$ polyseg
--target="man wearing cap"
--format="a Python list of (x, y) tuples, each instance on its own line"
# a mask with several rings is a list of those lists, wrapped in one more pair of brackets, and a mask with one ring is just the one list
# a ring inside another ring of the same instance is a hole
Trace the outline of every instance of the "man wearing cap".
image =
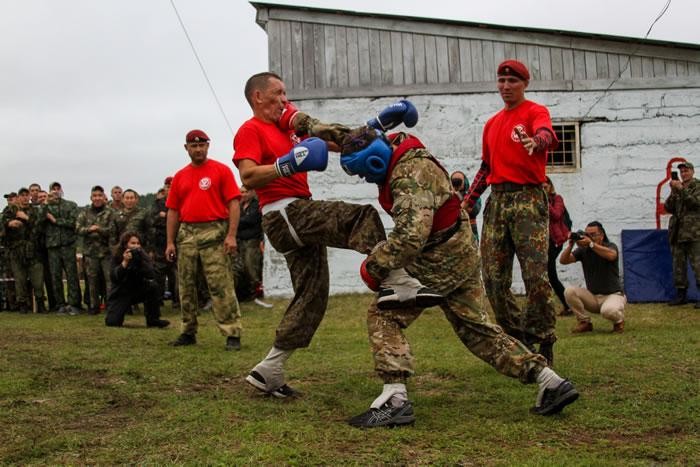
[[(547, 108), (525, 99), (525, 90), (528, 86), (530, 75), (525, 65), (516, 60), (506, 60), (498, 66), (497, 86), (505, 108), (486, 122), (483, 134), (481, 166), (461, 206), (470, 210), (487, 187), (491, 185), (491, 194), (484, 210), (481, 249), (486, 292), (498, 322), (508, 334), (519, 339), (533, 350), (536, 343), (540, 344), (539, 353), (546, 357), (551, 367), (553, 360), (553, 345), (555, 341), (555, 315), (547, 273), (548, 245), (548, 206), (547, 195), (541, 184), (546, 181), (545, 170), (548, 150), (556, 148), (558, 144)], [(520, 263), (528, 301), (522, 311), (517, 305), (511, 290), (513, 259), (516, 254)]]
[(171, 294), (173, 307), (179, 306), (179, 292), (177, 286), (177, 263), (173, 261), (168, 261), (165, 254), (167, 246), (167, 218), (168, 208), (166, 204), (171, 184), (173, 177), (169, 176), (165, 178), (161, 198), (156, 198), (153, 203), (150, 214), (152, 223), (152, 236), (153, 252), (154, 256), (153, 260), (156, 277), (156, 281), (159, 287), (160, 295), (162, 298), (165, 292), (165, 282), (167, 277), (169, 290)]
[[(57, 308), (57, 314), (62, 315), (67, 312), (71, 315), (79, 315), (81, 298), (76, 259), (76, 244), (77, 236), (75, 230), (79, 210), (75, 202), (63, 199), (63, 192), (60, 182), (53, 182), (50, 186), (49, 201), (40, 208), (39, 220), (45, 233), (45, 242), (48, 252), (48, 258), (54, 297)], [(62, 275), (63, 270), (65, 274), (68, 292), (68, 308), (66, 304)]]
[(106, 206), (106, 198), (103, 187), (96, 185), (91, 190), (91, 205), (79, 214), (76, 223), (76, 233), (83, 238), (83, 249), (89, 293), (89, 305), (88, 314), (93, 315), (99, 314), (101, 305), (100, 296), (101, 283), (103, 279), (105, 286), (105, 301), (109, 295), (111, 288), (110, 276), (111, 248), (117, 244), (117, 229), (114, 212)]
[[(700, 290), (700, 184), (694, 176), (694, 165), (689, 162), (683, 162), (678, 165), (681, 180), (670, 180), (671, 193), (664, 203), (664, 208), (672, 215), (669, 221), (668, 233), (673, 257), (674, 284), (677, 289), (677, 298), (668, 303), (671, 306), (687, 304), (687, 290), (688, 286), (687, 265), (689, 260), (695, 277), (697, 290)], [(696, 309), (700, 308), (700, 300), (694, 304)]]
[(240, 350), (241, 327), (239, 306), (235, 293), (229, 256), (236, 252), (236, 233), (238, 224), (240, 191), (230, 168), (219, 162), (208, 158), (209, 138), (202, 130), (192, 130), (186, 136), (185, 148), (191, 159), (191, 164), (177, 172), (173, 178), (167, 200), (167, 245), (165, 254), (170, 262), (177, 258), (180, 301), (183, 322), (180, 337), (169, 343), (175, 347), (196, 344), (198, 302), (197, 295), (197, 267), (200, 260), (211, 294), (212, 310), (220, 331), (227, 339), (225, 350)]
[(16, 192), (11, 192), (6, 194), (5, 193), (4, 197), (7, 201), (8, 206), (17, 204), (17, 196), (18, 196)]
[(18, 203), (5, 208), (0, 221), (5, 232), (4, 244), (7, 252), (6, 256), (15, 280), (15, 287), (20, 313), (27, 313), (32, 311), (32, 301), (31, 290), (33, 289), (36, 302), (36, 309), (38, 313), (47, 313), (44, 300), (43, 268), (38, 253), (39, 225), (38, 226), (39, 213), (37, 208), (31, 206), (29, 188), (20, 188), (18, 192)]

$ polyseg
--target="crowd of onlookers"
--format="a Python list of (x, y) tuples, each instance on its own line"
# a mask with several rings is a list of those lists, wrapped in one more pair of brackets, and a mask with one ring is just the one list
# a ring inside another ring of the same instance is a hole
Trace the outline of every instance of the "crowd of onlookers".
[[(179, 307), (177, 262), (165, 259), (167, 209), (165, 205), (172, 178), (167, 176), (151, 207), (139, 206), (139, 194), (133, 190), (114, 186), (108, 195), (100, 185), (92, 186), (89, 206), (80, 209), (75, 202), (64, 199), (61, 183), (51, 182), (48, 193), (35, 183), (4, 195), (8, 205), (2, 212), (0, 231), (0, 310), (77, 315), (86, 310), (89, 315), (99, 314), (105, 308), (110, 296), (114, 294), (114, 308), (130, 313), (132, 302), (124, 309), (124, 299), (118, 307), (119, 296), (127, 291), (144, 303), (148, 325), (159, 322), (159, 312), (154, 311), (153, 299), (159, 305), (169, 298), (175, 308)], [(245, 191), (240, 206), (246, 205), (247, 216), (241, 208), (241, 239), (248, 248), (231, 258), (238, 298), (242, 301), (252, 300), (262, 296), (262, 232), (254, 193)], [(149, 284), (148, 296), (133, 287), (114, 287), (126, 278), (116, 273), (124, 258), (125, 249), (131, 263), (130, 272), (141, 257), (152, 272), (137, 281)], [(200, 307), (207, 309), (212, 305), (204, 274), (198, 276), (198, 296)], [(134, 247), (133, 239), (138, 239), (138, 247)], [(81, 291), (80, 281), (85, 285)]]

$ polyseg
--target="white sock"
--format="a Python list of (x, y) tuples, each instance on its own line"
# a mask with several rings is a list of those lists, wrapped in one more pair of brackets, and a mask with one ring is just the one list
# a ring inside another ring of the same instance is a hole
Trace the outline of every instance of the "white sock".
[(549, 367), (545, 367), (539, 374), (536, 380), (540, 387), (538, 394), (536, 403), (536, 407), (540, 407), (542, 399), (545, 389), (551, 389), (555, 388), (565, 380), (560, 377)]
[(273, 346), (268, 355), (253, 369), (264, 377), (267, 389), (271, 390), (276, 389), (284, 385), (285, 381), (283, 365), (295, 350), (282, 350)]
[(370, 407), (373, 408), (379, 408), (388, 401), (390, 402), (392, 406), (397, 407), (403, 405), (407, 400), (407, 392), (405, 384), (401, 383), (393, 383), (389, 384), (384, 384), (382, 394), (373, 401)]

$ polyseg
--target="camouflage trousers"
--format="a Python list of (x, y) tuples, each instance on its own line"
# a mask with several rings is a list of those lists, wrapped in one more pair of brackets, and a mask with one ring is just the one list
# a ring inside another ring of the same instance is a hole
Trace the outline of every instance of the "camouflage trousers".
[(282, 350), (290, 350), (308, 346), (326, 311), (329, 288), (329, 274), (326, 247), (351, 249), (363, 254), (369, 254), (375, 245), (386, 238), (384, 227), (374, 206), (352, 204), (339, 201), (321, 201), (298, 199), (285, 206), (284, 199), (263, 207), (263, 229), (273, 247), (285, 256), (294, 289), (294, 296), (276, 330), (275, 347)]
[(33, 290), (34, 297), (38, 301), (44, 301), (44, 293), (43, 266), (38, 258), (27, 258), (23, 247), (9, 249), (7, 256), (12, 274), (15, 279), (15, 289), (18, 303), (31, 303), (32, 298), (31, 291)]
[(101, 280), (104, 280), (106, 290), (104, 298), (106, 299), (109, 295), (111, 290), (110, 267), (111, 258), (107, 256), (100, 258), (87, 256), (85, 261), (86, 275), (88, 283), (90, 306), (95, 310), (99, 310), (101, 304), (100, 300)]
[(689, 284), (687, 270), (689, 261), (695, 278), (697, 290), (700, 290), (700, 241), (688, 242), (677, 243), (671, 246), (673, 260), (674, 284), (675, 288), (688, 288)]
[[(469, 351), (504, 375), (517, 378), (525, 384), (534, 382), (538, 374), (546, 365), (546, 360), (541, 355), (531, 353), (521, 342), (507, 334), (497, 325), (490, 323), (484, 307), (485, 303), (478, 249), (469, 222), (463, 222), (460, 230), (447, 241), (427, 251), (423, 251), (415, 263), (405, 268), (410, 275), (418, 279), (426, 286), (445, 295), (447, 300), (441, 307), (456, 334)], [(422, 313), (423, 309), (415, 308), (392, 310), (378, 310), (376, 297), (370, 305), (368, 312), (368, 327), (370, 344), (376, 371), (385, 384), (394, 383), (404, 383), (413, 373), (413, 356), (410, 345), (403, 332)]]
[(207, 280), (212, 302), (212, 310), (221, 334), (227, 337), (241, 337), (241, 318), (239, 306), (234, 290), (229, 256), (224, 253), (223, 245), (228, 229), (227, 220), (202, 223), (181, 223), (177, 236), (178, 266), (178, 276), (182, 321), (181, 334), (195, 335), (198, 329), (197, 314), (198, 309), (197, 280), (198, 263), (201, 259), (202, 271)]
[(262, 281), (263, 254), (260, 245), (262, 238), (253, 238), (249, 239), (241, 239), (237, 240), (238, 252), (232, 259), (234, 277), (237, 290), (244, 292), (243, 296), (249, 298), (253, 296), (255, 289)]
[(68, 304), (80, 308), (81, 294), (78, 276), (75, 244), (73, 244), (57, 247), (48, 248), (48, 258), (54, 297), (56, 301), (56, 306), (62, 306), (66, 305), (63, 283), (62, 272), (65, 271), (68, 293)]
[[(485, 288), (497, 321), (509, 335), (531, 344), (556, 342), (555, 329), (556, 320), (547, 269), (548, 257), (548, 234), (549, 210), (546, 194), (541, 186), (526, 187), (523, 191), (504, 192), (492, 191), (485, 208), (481, 247)], [(523, 310), (519, 308), (511, 291), (513, 263), (516, 254), (520, 264), (528, 301)]]

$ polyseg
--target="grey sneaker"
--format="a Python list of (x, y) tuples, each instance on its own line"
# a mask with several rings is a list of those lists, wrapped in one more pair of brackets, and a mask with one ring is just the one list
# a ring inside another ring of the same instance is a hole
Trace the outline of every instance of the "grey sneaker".
[(282, 398), (282, 399), (298, 395), (297, 391), (285, 384), (278, 388), (268, 391), (265, 380), (257, 371), (253, 370), (246, 378), (246, 382), (247, 382), (257, 389), (278, 398)]
[(66, 315), (67, 313), (66, 308), (65, 306), (61, 306), (57, 309), (56, 314), (57, 315)]
[(540, 407), (531, 407), (530, 413), (544, 416), (553, 415), (561, 412), (564, 407), (572, 403), (578, 399), (579, 394), (569, 379), (564, 379), (556, 388), (550, 389), (546, 389), (545, 388)]
[(350, 419), (348, 423), (353, 427), (362, 428), (369, 428), (385, 426), (394, 427), (392, 426), (414, 424), (415, 418), (411, 401), (407, 401), (401, 406), (395, 407), (388, 401), (379, 408), (371, 408), (367, 411)]
[(71, 306), (68, 307), (68, 314), (72, 316), (76, 316), (80, 315), (80, 311), (79, 308), (71, 305)]

